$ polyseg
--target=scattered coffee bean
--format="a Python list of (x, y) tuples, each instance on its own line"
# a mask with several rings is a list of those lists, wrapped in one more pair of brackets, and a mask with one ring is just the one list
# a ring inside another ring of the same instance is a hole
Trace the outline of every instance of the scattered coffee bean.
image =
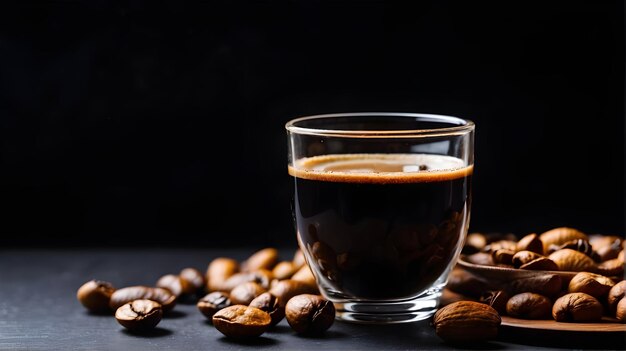
[(300, 334), (313, 335), (317, 335), (326, 331), (333, 324), (335, 317), (335, 308), (332, 302), (325, 299), (321, 295), (306, 294), (303, 294), (292, 297), (287, 303), (285, 309), (286, 319), (293, 330)]
[(218, 311), (231, 305), (228, 293), (216, 291), (208, 294), (202, 298), (197, 302), (197, 307), (202, 314), (207, 318), (211, 320), (214, 314)]
[(77, 292), (77, 298), (80, 303), (91, 312), (98, 313), (106, 312), (111, 310), (109, 304), (111, 296), (115, 291), (114, 286), (109, 282), (97, 280), (90, 280), (82, 285)]
[(135, 331), (144, 331), (154, 328), (161, 320), (163, 313), (161, 305), (155, 301), (143, 299), (139, 299), (125, 304), (121, 306), (116, 310), (115, 317), (118, 322), (127, 329)]
[(279, 323), (285, 316), (285, 307), (280, 305), (278, 298), (269, 292), (265, 292), (255, 298), (250, 302), (249, 306), (258, 308), (268, 313), (272, 320), (271, 325), (273, 326)]
[(205, 279), (202, 273), (198, 270), (194, 268), (184, 268), (179, 274), (182, 290), (183, 294), (189, 295), (196, 294), (203, 292), (205, 287), (206, 283)]
[(280, 305), (284, 307), (291, 298), (297, 295), (304, 294), (315, 294), (319, 291), (314, 287), (307, 283), (300, 281), (292, 280), (288, 279), (286, 280), (278, 281), (269, 291), (270, 293), (278, 298)]
[(230, 299), (232, 304), (247, 305), (256, 297), (268, 290), (259, 284), (255, 282), (246, 282), (235, 287), (230, 293)]
[(246, 338), (257, 337), (264, 333), (271, 325), (271, 318), (268, 313), (257, 308), (241, 305), (233, 305), (220, 310), (213, 315), (212, 320), (214, 327), (227, 337), (236, 338)]
[(167, 312), (175, 307), (176, 300), (176, 296), (168, 290), (163, 288), (144, 286), (130, 286), (115, 291), (111, 296), (109, 304), (112, 309), (116, 309), (129, 302), (140, 299), (148, 299), (160, 303), (164, 312)]
[(172, 274), (167, 274), (158, 279), (156, 283), (156, 287), (163, 288), (168, 290), (178, 298), (183, 294), (183, 289), (180, 277), (176, 275)]

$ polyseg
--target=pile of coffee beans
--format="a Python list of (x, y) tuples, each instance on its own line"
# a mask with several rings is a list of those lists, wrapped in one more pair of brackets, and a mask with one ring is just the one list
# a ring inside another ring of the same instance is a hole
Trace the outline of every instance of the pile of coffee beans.
[(330, 328), (335, 318), (335, 309), (333, 304), (321, 296), (314, 277), (305, 260), (301, 250), (297, 249), (289, 260), (281, 260), (277, 248), (264, 248), (253, 253), (243, 261), (228, 257), (217, 257), (210, 261), (204, 273), (193, 267), (185, 268), (177, 274), (165, 274), (153, 286), (137, 285), (116, 289), (111, 282), (91, 280), (83, 284), (77, 291), (77, 300), (88, 310), (94, 313), (114, 314), (116, 320), (124, 327), (135, 332), (144, 332), (157, 326), (163, 315), (169, 313), (181, 299), (194, 301), (199, 312), (209, 320), (218, 331), (230, 338), (245, 338), (258, 337), (284, 319), (296, 333), (306, 335), (320, 335)]

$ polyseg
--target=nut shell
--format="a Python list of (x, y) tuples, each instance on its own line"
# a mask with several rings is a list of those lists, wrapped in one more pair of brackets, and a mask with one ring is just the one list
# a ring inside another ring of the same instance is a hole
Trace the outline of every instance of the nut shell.
[(578, 251), (570, 249), (562, 249), (557, 251), (556, 251), (549, 255), (548, 258), (555, 262), (558, 267), (559, 271), (571, 271), (575, 272), (588, 271), (594, 270), (595, 266), (595, 262), (591, 258), (584, 254)]
[(465, 343), (482, 342), (494, 339), (497, 335), (501, 320), (500, 316), (496, 310), (490, 306), (483, 303), (470, 301), (459, 301), (447, 305), (439, 309), (435, 314), (433, 318), (433, 324), (436, 334), (442, 339), (448, 342), (455, 343)]
[(569, 293), (557, 299), (554, 304), (552, 310), (552, 315), (555, 320), (559, 322), (586, 322), (599, 321), (602, 317), (603, 311), (603, 307), (595, 297), (584, 293)]
[(603, 299), (615, 284), (610, 278), (597, 274), (586, 272), (578, 272), (570, 281), (568, 287), (568, 292), (572, 293), (577, 292), (586, 293), (599, 299)]
[(588, 240), (588, 236), (584, 233), (574, 228), (566, 227), (558, 227), (547, 231), (539, 235), (539, 239), (542, 241), (544, 253), (547, 253), (550, 245), (561, 245), (569, 241), (579, 239), (583, 239)]

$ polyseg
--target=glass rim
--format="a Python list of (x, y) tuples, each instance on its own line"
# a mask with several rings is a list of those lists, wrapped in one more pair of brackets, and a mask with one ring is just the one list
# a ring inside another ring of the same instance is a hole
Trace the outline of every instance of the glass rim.
[[(299, 117), (290, 120), (285, 124), (285, 128), (289, 133), (319, 136), (351, 137), (356, 138), (362, 138), (409, 137), (413, 138), (439, 136), (463, 135), (471, 132), (475, 129), (475, 125), (473, 121), (469, 119), (446, 115), (421, 113), (397, 112), (354, 112), (350, 113), (342, 113), (322, 114)], [(431, 122), (448, 123), (452, 125), (448, 127), (442, 127), (415, 129), (372, 130), (359, 129), (357, 130), (314, 128), (297, 126), (297, 124), (304, 121), (349, 117), (369, 117), (379, 116), (406, 117), (421, 118), (425, 122)]]

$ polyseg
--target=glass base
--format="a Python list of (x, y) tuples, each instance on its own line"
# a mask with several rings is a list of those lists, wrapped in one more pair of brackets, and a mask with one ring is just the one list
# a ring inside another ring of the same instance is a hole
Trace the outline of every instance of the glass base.
[(354, 323), (371, 324), (392, 324), (413, 322), (430, 318), (437, 310), (441, 296), (441, 289), (435, 291), (431, 290), (428, 293), (411, 300), (385, 302), (381, 301), (335, 302), (336, 314), (336, 319), (340, 321), (345, 321)]

